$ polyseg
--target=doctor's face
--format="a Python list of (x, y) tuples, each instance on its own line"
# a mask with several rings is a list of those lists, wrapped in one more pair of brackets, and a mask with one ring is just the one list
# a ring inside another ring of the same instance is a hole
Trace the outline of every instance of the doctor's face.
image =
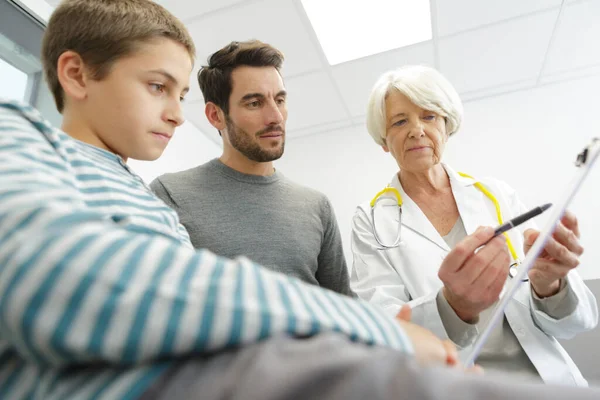
[(394, 89), (386, 98), (385, 104), (386, 110), (386, 145), (382, 146), (385, 151), (391, 153), (401, 170), (413, 172), (423, 172), (440, 163), (447, 139), (445, 124), (445, 119), (436, 113), (419, 107), (410, 101), (408, 97)]

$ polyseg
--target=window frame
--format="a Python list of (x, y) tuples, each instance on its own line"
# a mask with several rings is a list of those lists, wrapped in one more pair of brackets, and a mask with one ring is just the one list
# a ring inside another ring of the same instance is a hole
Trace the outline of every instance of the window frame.
[(27, 74), (27, 85), (24, 100), (30, 104), (36, 106), (43, 78), (41, 62), (41, 47), (43, 35), (45, 28), (45, 23), (33, 16), (16, 2), (11, 0), (0, 0), (0, 33), (13, 43), (17, 48), (17, 53), (21, 51), (25, 54), (32, 56), (38, 63), (21, 60), (17, 57), (1, 58), (6, 62)]

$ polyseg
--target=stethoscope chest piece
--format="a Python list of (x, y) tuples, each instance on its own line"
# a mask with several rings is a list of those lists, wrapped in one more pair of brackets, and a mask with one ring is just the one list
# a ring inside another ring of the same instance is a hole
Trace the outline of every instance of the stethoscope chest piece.
[[(509, 275), (511, 278), (515, 278), (517, 276), (518, 272), (518, 267), (520, 263), (519, 262), (515, 262), (509, 266)], [(523, 282), (524, 282), (528, 281), (528, 277), (524, 277), (526, 278), (523, 278)]]

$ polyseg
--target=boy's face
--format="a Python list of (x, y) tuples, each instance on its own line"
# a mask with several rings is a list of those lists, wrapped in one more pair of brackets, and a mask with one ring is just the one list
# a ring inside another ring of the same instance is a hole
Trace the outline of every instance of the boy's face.
[(176, 127), (184, 122), (181, 105), (182, 99), (189, 89), (189, 77), (193, 67), (191, 58), (184, 46), (166, 37), (139, 44), (137, 52), (114, 62), (109, 73), (104, 79), (89, 82), (83, 108), (92, 135), (96, 137), (102, 146), (126, 159), (155, 160), (162, 154), (174, 132)]

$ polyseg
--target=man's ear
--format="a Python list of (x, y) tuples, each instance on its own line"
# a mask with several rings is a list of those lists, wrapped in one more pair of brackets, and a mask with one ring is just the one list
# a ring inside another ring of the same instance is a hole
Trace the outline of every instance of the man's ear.
[(57, 62), (57, 77), (65, 94), (65, 98), (72, 98), (80, 101), (85, 99), (88, 94), (88, 83), (90, 79), (89, 72), (81, 56), (77, 53), (69, 50), (60, 55)]
[(226, 128), (226, 120), (225, 115), (222, 109), (213, 102), (207, 102), (205, 106), (205, 114), (209, 122), (214, 127), (220, 132)]

